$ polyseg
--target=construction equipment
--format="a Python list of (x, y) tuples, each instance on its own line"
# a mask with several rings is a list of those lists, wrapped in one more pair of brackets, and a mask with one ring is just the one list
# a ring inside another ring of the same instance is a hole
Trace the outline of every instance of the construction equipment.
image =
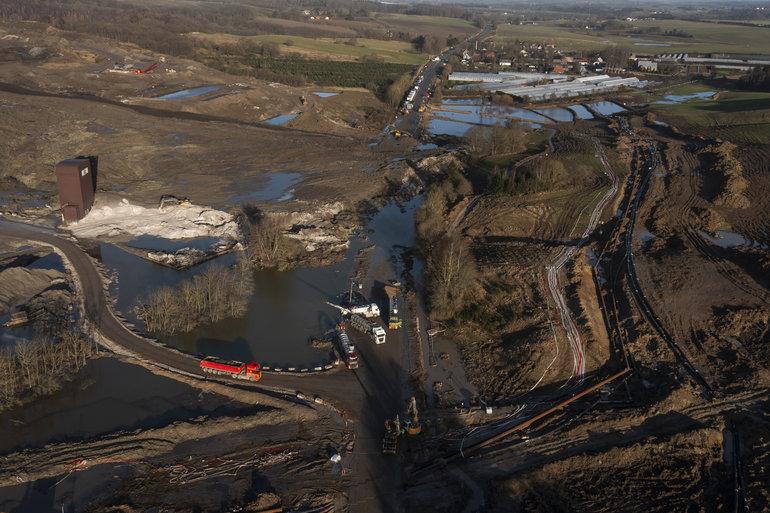
[(421, 433), (421, 427), (415, 396), (412, 396), (409, 402), (407, 412), (409, 416), (409, 420), (406, 421), (407, 429), (407, 433), (410, 435), (417, 435)]
[(396, 283), (392, 285), (386, 285), (384, 288), (385, 292), (388, 297), (389, 301), (388, 324), (388, 329), (394, 330), (402, 328), (402, 321), (399, 314), (398, 293), (398, 287), (400, 284)]
[(393, 419), (385, 419), (385, 434), (382, 443), (382, 454), (395, 454), (397, 447), (397, 440), (400, 433), (400, 420), (398, 415)]
[(392, 134), (394, 138), (398, 139), (402, 137), (402, 132), (398, 130), (394, 130), (390, 133)]
[(420, 105), (419, 109), (418, 107), (418, 112), (421, 113), (425, 112), (426, 108), (425, 105)]
[(371, 336), (375, 344), (384, 344), (386, 340), (386, 332), (382, 327), (374, 323), (359, 315), (353, 314), (350, 319), (351, 325), (360, 331)]
[(230, 377), (234, 379), (238, 379), (254, 381), (259, 381), (261, 378), (261, 368), (259, 363), (253, 362), (246, 364), (242, 362), (229, 360), (225, 360), (214, 357), (205, 357), (199, 364), (201, 369), (204, 373)]
[(133, 73), (141, 75), (152, 73), (159, 65), (159, 63), (155, 62), (146, 68), (142, 69), (135, 69)]
[(337, 325), (337, 335), (342, 355), (348, 369), (354, 369), (358, 368), (358, 359), (356, 351), (347, 334), (345, 324), (342, 322)]

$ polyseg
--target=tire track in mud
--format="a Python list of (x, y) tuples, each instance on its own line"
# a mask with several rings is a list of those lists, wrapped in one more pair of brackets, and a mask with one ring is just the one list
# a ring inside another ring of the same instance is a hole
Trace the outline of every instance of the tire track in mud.
[[(574, 246), (568, 246), (561, 250), (554, 262), (546, 267), (548, 289), (554, 302), (572, 352), (573, 362), (572, 372), (567, 382), (577, 375), (581, 382), (585, 374), (585, 358), (583, 342), (566, 301), (565, 293), (559, 277), (564, 266), (570, 261), (577, 251), (585, 245), (598, 224), (604, 209), (617, 192), (619, 181), (608, 162), (606, 155), (600, 143), (594, 138), (579, 136), (594, 148), (595, 154), (602, 164), (603, 173), (610, 181), (611, 186), (595, 206), (589, 218), (587, 225), (582, 234), (579, 242)], [(576, 216), (574, 229), (579, 222), (582, 212)]]
[(711, 399), (713, 389), (700, 372), (690, 360), (684, 351), (665, 328), (647, 299), (642, 290), (635, 268), (632, 243), (634, 228), (639, 207), (647, 189), (654, 172), (661, 164), (659, 152), (656, 146), (650, 140), (642, 142), (646, 144), (647, 154), (645, 162), (647, 168), (646, 172), (641, 178), (640, 184), (632, 203), (628, 226), (625, 233), (626, 271), (630, 291), (633, 298), (643, 316), (658, 334), (661, 339), (666, 343), (680, 363), (690, 375), (694, 381), (702, 390), (707, 399)]
[(697, 165), (693, 161), (689, 171), (688, 182), (690, 193), (682, 208), (682, 225), (685, 235), (695, 249), (706, 259), (713, 264), (717, 272), (740, 290), (766, 304), (770, 304), (770, 294), (762, 286), (754, 285), (746, 280), (744, 274), (736, 269), (734, 265), (713, 254), (708, 245), (694, 225), (693, 220), (696, 216), (695, 211), (695, 203), (699, 198), (698, 191), (700, 187), (701, 174), (697, 170)]

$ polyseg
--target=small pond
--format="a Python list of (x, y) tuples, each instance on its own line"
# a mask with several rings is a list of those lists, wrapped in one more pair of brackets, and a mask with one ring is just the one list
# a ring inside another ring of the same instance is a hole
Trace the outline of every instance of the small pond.
[(179, 100), (192, 98), (220, 90), (222, 86), (216, 85), (212, 86), (205, 86), (187, 89), (182, 90), (160, 96), (156, 99), (165, 100)]
[(324, 98), (333, 97), (339, 95), (339, 93), (335, 92), (330, 92), (317, 91), (313, 92), (313, 94), (319, 97)]
[(270, 125), (277, 126), (281, 126), (298, 117), (299, 113), (291, 113), (277, 116), (264, 120), (263, 123)]
[(678, 104), (693, 100), (702, 100), (711, 99), (716, 94), (715, 91), (705, 91), (682, 95), (667, 95), (661, 100), (654, 102), (654, 104), (665, 105)]
[(611, 116), (626, 111), (626, 109), (619, 105), (613, 102), (607, 101), (602, 101), (588, 104), (588, 107), (592, 109), (600, 114), (604, 116)]

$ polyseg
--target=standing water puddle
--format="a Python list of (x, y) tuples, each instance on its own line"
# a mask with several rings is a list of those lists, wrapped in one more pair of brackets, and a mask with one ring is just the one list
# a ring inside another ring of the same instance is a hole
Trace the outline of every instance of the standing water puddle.
[(333, 97), (339, 95), (339, 93), (333, 92), (328, 92), (317, 91), (313, 92), (313, 94), (319, 97), (324, 98)]
[(715, 238), (714, 237), (705, 232), (701, 232), (701, 236), (707, 240), (712, 244), (722, 248), (732, 248), (742, 246), (763, 249), (768, 249), (768, 246), (748, 238), (740, 234), (728, 231), (718, 230)]
[(276, 126), (280, 126), (285, 124), (294, 119), (300, 114), (298, 113), (291, 113), (289, 114), (281, 115), (273, 117), (263, 121), (263, 123), (270, 125)]
[[(293, 198), (293, 191), (292, 187), (302, 181), (302, 174), (295, 172), (272, 172), (261, 175), (260, 180), (261, 185), (257, 190), (250, 192), (239, 192), (231, 196), (228, 201), (235, 204), (254, 202), (258, 203), (272, 201), (285, 201)], [(248, 187), (240, 183), (237, 188), (240, 191)]]
[(692, 100), (702, 100), (711, 99), (716, 93), (713, 91), (706, 91), (702, 92), (698, 92), (685, 95), (667, 95), (661, 100), (654, 102), (656, 104), (667, 105), (683, 103)]
[(192, 98), (213, 92), (221, 89), (221, 86), (216, 85), (214, 86), (205, 86), (182, 90), (164, 95), (156, 98), (162, 100), (178, 100)]
[[(261, 270), (254, 272), (255, 292), (250, 300), (247, 313), (242, 318), (230, 319), (197, 329), (190, 333), (163, 339), (165, 343), (191, 354), (204, 354), (246, 361), (253, 360), (276, 366), (315, 366), (329, 361), (329, 350), (312, 348), (308, 342), (311, 337), (319, 337), (333, 329), (340, 316), (337, 309), (326, 304), (326, 300), (334, 302), (348, 287), (355, 254), (367, 244), (355, 236), (344, 260), (329, 266), (313, 268), (305, 267), (287, 271)], [(113, 285), (111, 291), (117, 299), (117, 308), (130, 320), (137, 321), (131, 309), (137, 300), (162, 286), (175, 285), (214, 264), (231, 265), (238, 256), (228, 254), (185, 271), (178, 271), (151, 263), (105, 243), (102, 247), (102, 260), (107, 269), (118, 274), (117, 286)], [(373, 216), (366, 228), (370, 241), (376, 244), (372, 259), (372, 267), (389, 263), (392, 253), (400, 246), (412, 246), (414, 242), (413, 215), (422, 198), (417, 198), (401, 206), (391, 203)]]

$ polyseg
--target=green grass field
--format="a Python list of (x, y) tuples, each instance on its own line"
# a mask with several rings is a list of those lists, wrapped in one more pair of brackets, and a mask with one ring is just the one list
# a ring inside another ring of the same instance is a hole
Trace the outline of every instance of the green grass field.
[(410, 43), (399, 41), (388, 41), (375, 39), (355, 38), (308, 38), (299, 36), (275, 34), (252, 36), (236, 36), (228, 34), (195, 34), (196, 38), (222, 43), (234, 43), (242, 39), (260, 43), (272, 42), (278, 44), (282, 54), (296, 54), (303, 57), (313, 59), (344, 60), (358, 60), (370, 56), (376, 56), (388, 63), (418, 65), (426, 61), (428, 56), (415, 51)]
[(630, 24), (640, 29), (659, 27), (662, 32), (675, 29), (691, 34), (692, 38), (670, 37), (658, 34), (638, 34), (585, 31), (557, 26), (557, 22), (544, 23), (536, 25), (502, 25), (497, 28), (497, 40), (528, 40), (554, 42), (560, 49), (571, 50), (588, 50), (599, 49), (609, 44), (620, 44), (628, 46), (637, 52), (658, 54), (665, 53), (712, 53), (716, 52), (735, 53), (770, 53), (770, 29), (762, 27), (752, 27), (724, 24), (676, 20), (640, 20)]
[[(652, 110), (656, 112), (659, 118), (686, 131), (710, 137), (717, 137), (734, 142), (744, 144), (763, 145), (770, 144), (770, 93), (733, 91), (720, 91), (714, 100), (695, 100), (673, 105), (652, 105)], [(675, 88), (665, 94), (687, 94), (701, 90), (716, 90), (704, 85)]]

